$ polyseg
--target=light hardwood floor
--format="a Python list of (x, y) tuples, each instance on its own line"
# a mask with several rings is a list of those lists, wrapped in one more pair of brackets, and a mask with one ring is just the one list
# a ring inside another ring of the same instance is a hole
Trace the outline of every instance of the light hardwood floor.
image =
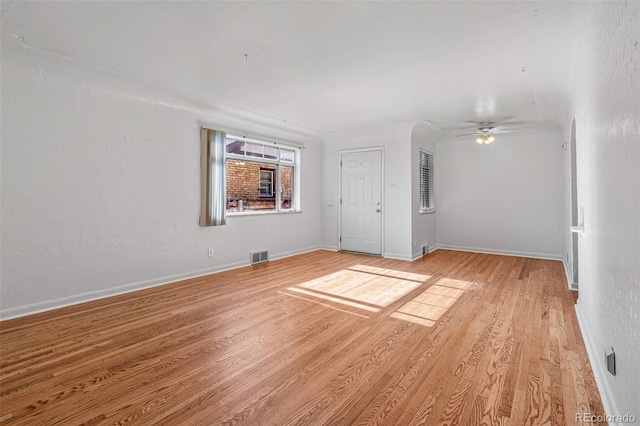
[(0, 323), (0, 424), (50, 425), (55, 424), (285, 425), (302, 424), (325, 425), (395, 424), (400, 425), (574, 425), (577, 413), (604, 414), (574, 310), (575, 294), (568, 290), (561, 262), (440, 250), (412, 263), (353, 254), (319, 251)]

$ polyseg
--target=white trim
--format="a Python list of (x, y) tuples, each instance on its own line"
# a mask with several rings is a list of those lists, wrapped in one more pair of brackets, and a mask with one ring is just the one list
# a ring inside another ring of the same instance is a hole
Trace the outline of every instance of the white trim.
[[(605, 413), (611, 415), (616, 415), (619, 413), (606, 377), (607, 372), (604, 368), (604, 364), (602, 361), (602, 356), (594, 345), (593, 341), (590, 337), (590, 333), (583, 315), (579, 301), (575, 306), (578, 323), (582, 334), (590, 364), (594, 373), (595, 378)], [(608, 423), (611, 425), (617, 425), (622, 426), (622, 423)]]
[[(300, 145), (293, 143), (274, 141), (262, 138), (248, 137), (240, 132), (225, 132), (225, 137), (235, 140), (242, 140), (242, 141), (264, 145), (280, 147), (287, 149), (300, 149), (304, 147)], [(216, 130), (225, 131), (219, 129), (210, 129), (212, 130)], [(203, 126), (203, 128), (210, 128)]]
[(423, 257), (423, 254), (420, 252), (416, 253), (413, 253), (411, 259), (411, 261), (414, 261), (418, 259)]
[[(98, 300), (114, 296), (173, 283), (184, 280), (203, 276), (247, 266), (251, 266), (248, 260), (195, 271), (126, 284), (118, 286), (60, 298), (53, 300), (40, 302), (18, 307), (6, 309), (0, 311), (0, 321), (8, 320), (84, 303)], [(281, 253), (270, 257), (270, 261), (323, 249), (325, 248), (318, 246), (308, 248)]]
[(258, 216), (271, 215), (294, 214), (299, 214), (304, 212), (301, 210), (283, 210), (277, 211), (256, 211), (234, 212), (227, 212), (227, 220), (230, 218), (243, 217)]
[(390, 253), (384, 253), (382, 257), (387, 259), (404, 260), (409, 261), (413, 261), (414, 259), (409, 255)]
[(435, 245), (434, 246), (430, 246), (428, 251), (427, 253), (423, 255), (421, 251), (413, 254), (413, 255), (411, 260), (414, 261), (423, 257), (429, 254), (434, 252), (434, 251), (438, 250), (439, 246)]
[(572, 233), (585, 234), (585, 230), (584, 225), (579, 225), (581, 226), (570, 226), (570, 230)]
[(568, 286), (568, 289), (572, 291), (578, 291), (579, 287), (578, 288), (578, 284), (573, 282), (572, 271), (568, 266), (566, 259), (563, 258), (562, 261), (565, 272), (566, 277)]
[(509, 256), (533, 258), (540, 259), (550, 260), (554, 260), (563, 261), (562, 257), (560, 255), (552, 254), (529, 252), (524, 252), (504, 250), (494, 249), (480, 248), (466, 247), (447, 245), (443, 245), (439, 244), (437, 247), (440, 249), (449, 250), (459, 251), (480, 253), (489, 254), (496, 254)]
[(320, 248), (318, 249), (324, 250), (336, 252), (340, 251), (339, 250), (338, 246), (322, 245), (318, 247)]

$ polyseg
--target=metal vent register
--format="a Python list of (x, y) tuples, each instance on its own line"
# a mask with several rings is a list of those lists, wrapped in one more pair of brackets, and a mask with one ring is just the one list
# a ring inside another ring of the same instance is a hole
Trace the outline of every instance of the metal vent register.
[(254, 264), (266, 262), (269, 260), (268, 257), (268, 251), (262, 251), (258, 252), (254, 252), (250, 253), (250, 258), (251, 264)]

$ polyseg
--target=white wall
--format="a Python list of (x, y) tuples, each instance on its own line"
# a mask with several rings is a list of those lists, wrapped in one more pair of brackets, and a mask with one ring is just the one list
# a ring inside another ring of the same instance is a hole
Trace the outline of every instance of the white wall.
[[(579, 238), (579, 289), (578, 310), (583, 335), (588, 346), (605, 407), (609, 414), (633, 414), (640, 420), (640, 122), (640, 2), (594, 2), (582, 36), (575, 69), (573, 104), (577, 130), (578, 204), (584, 208), (585, 234)], [(615, 378), (604, 370), (603, 352), (612, 348), (616, 351), (617, 374)]]
[(565, 215), (564, 164), (563, 138), (559, 130), (547, 129), (532, 133), (522, 132), (496, 135), (496, 142), (490, 145), (479, 145), (471, 138), (444, 141), (438, 144), (436, 175), (438, 221), (438, 247), (561, 259), (564, 255)]
[[(321, 144), (290, 129), (280, 129), (264, 124), (252, 123), (250, 119), (221, 113), (217, 107), (185, 99), (156, 87), (23, 47), (13, 40), (2, 37), (2, 162), (1, 166), (2, 230), (2, 268), (1, 305), (3, 318), (24, 314), (248, 263), (250, 250), (268, 249), (272, 257), (290, 254), (318, 247), (321, 243)], [(226, 226), (202, 228), (198, 226), (200, 183), (200, 127), (203, 123), (304, 143), (307, 147), (302, 152), (302, 213), (229, 218)], [(208, 248), (213, 248), (216, 256), (208, 258)]]
[(411, 130), (414, 125), (413, 121), (397, 124), (376, 126), (324, 137), (323, 158), (324, 205), (323, 210), (323, 245), (330, 249), (338, 249), (339, 209), (339, 154), (341, 150), (376, 147), (384, 147), (383, 217), (384, 226), (383, 235), (383, 256), (411, 260), (411, 181), (410, 152)]
[(437, 242), (437, 226), (438, 204), (437, 194), (435, 194), (435, 202), (436, 212), (432, 213), (420, 213), (419, 169), (420, 159), (420, 149), (427, 151), (434, 155), (434, 167), (437, 171), (438, 165), (436, 150), (438, 140), (442, 138), (443, 134), (440, 130), (426, 123), (422, 122), (415, 125), (412, 130), (411, 137), (411, 177), (412, 199), (411, 207), (412, 217), (412, 256), (415, 260), (423, 254), (421, 249), (423, 245), (428, 245), (430, 250), (435, 249)]

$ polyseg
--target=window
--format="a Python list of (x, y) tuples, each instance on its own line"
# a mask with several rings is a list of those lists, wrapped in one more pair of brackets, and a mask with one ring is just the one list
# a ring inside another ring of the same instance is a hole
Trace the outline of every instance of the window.
[(259, 184), (259, 195), (261, 198), (265, 197), (269, 198), (273, 197), (273, 174), (274, 176), (273, 170), (260, 169)]
[(299, 156), (298, 148), (226, 134), (225, 138), (226, 190), (226, 213), (275, 212), (297, 211), (296, 187)]
[(428, 213), (435, 212), (434, 187), (433, 168), (434, 170), (433, 161), (433, 154), (420, 150), (419, 177), (420, 209), (420, 213)]

